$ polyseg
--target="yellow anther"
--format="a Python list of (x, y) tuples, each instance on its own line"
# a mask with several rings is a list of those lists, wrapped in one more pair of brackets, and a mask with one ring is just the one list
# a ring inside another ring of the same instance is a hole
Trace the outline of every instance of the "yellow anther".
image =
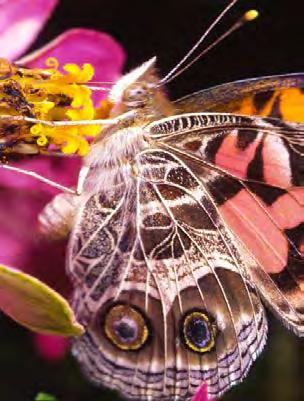
[(59, 64), (58, 60), (54, 57), (49, 57), (45, 62), (46, 66), (54, 70), (58, 70)]
[(38, 146), (46, 146), (48, 144), (48, 140), (46, 136), (42, 135), (38, 138), (37, 137), (36, 143), (37, 141)]
[(36, 136), (40, 135), (43, 129), (41, 124), (37, 124), (33, 125), (30, 129), (30, 131), (33, 136)]
[(72, 101), (71, 106), (74, 108), (78, 108), (82, 106), (83, 104), (83, 98), (82, 100), (81, 96), (75, 96), (74, 100)]
[(84, 83), (92, 79), (94, 75), (95, 72), (93, 67), (91, 64), (87, 63), (83, 64), (81, 73), (78, 80), (78, 83)]
[[(10, 79), (17, 83), (26, 101), (31, 105), (32, 111), (35, 118), (42, 121), (90, 121), (96, 118), (96, 111), (93, 104), (92, 97), (92, 91), (85, 84), (92, 79), (94, 72), (94, 68), (89, 63), (85, 64), (81, 67), (75, 64), (70, 63), (65, 65), (59, 70), (59, 63), (56, 58), (51, 57), (46, 60), (46, 69), (22, 69), (22, 74), (13, 74)], [(90, 140), (98, 135), (101, 129), (100, 125), (87, 125), (63, 126), (50, 126), (42, 123), (30, 123), (25, 131), (23, 131), (21, 141), (39, 145), (41, 153), (49, 145), (54, 145), (56, 149), (65, 154), (71, 154), (76, 153), (81, 156), (85, 156), (89, 149)], [(14, 113), (14, 110), (5, 110), (6, 114)], [(0, 100), (5, 96), (0, 89)]]
[(80, 67), (76, 64), (69, 63), (64, 65), (63, 70), (64, 70), (70, 74), (73, 75), (77, 76), (80, 72), (81, 71)]
[(259, 16), (259, 12), (258, 11), (253, 9), (254, 10), (251, 10), (247, 11), (244, 15), (244, 19), (247, 21), (251, 21), (255, 19)]
[(44, 101), (40, 102), (33, 102), (34, 106), (35, 106), (35, 110), (39, 113), (40, 117), (40, 118), (45, 115), (47, 115), (50, 111), (52, 109), (55, 107), (55, 103), (53, 102), (47, 101)]
[(82, 139), (79, 143), (79, 144), (77, 152), (79, 156), (84, 156), (88, 153), (89, 149), (89, 145), (87, 141), (83, 138)]
[(69, 139), (66, 144), (61, 149), (61, 151), (65, 154), (73, 154), (77, 152), (78, 148), (78, 141), (74, 139)]

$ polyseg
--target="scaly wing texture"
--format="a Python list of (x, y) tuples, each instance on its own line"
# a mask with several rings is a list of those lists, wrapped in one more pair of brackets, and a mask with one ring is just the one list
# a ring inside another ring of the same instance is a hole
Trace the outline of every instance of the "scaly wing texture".
[(160, 149), (150, 149), (139, 154), (136, 161), (137, 176), (134, 180), (106, 192), (91, 196), (84, 206), (72, 237), (68, 261), (69, 271), (75, 282), (74, 307), (77, 318), (87, 327), (86, 334), (74, 343), (74, 352), (90, 378), (97, 382), (119, 390), (127, 397), (137, 399), (183, 399), (191, 397), (202, 383), (207, 383), (210, 396), (218, 396), (243, 378), (262, 349), (266, 339), (267, 324), (261, 303), (245, 272), (256, 267), (256, 263), (231, 232), (220, 215), (208, 187), (213, 173), (208, 166), (197, 173), (175, 153)]
[(299, 336), (304, 334), (304, 296), (303, 292), (304, 278), (304, 219), (303, 156), (304, 152), (303, 125), (287, 123), (274, 119), (266, 119), (227, 114), (215, 114), (193, 113), (165, 119), (151, 124), (148, 128), (152, 133), (152, 137), (161, 143), (164, 149), (177, 154), (186, 161), (199, 178), (205, 174), (206, 165), (210, 168), (212, 178), (206, 185), (216, 205), (218, 211), (229, 227), (250, 253), (257, 263), (246, 270), (261, 295), (288, 327), (292, 328)]

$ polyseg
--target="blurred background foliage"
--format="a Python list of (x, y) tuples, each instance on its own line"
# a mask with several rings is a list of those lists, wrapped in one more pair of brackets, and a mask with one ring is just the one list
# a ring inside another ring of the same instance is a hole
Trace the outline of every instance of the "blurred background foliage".
[[(62, 0), (46, 27), (32, 48), (36, 49), (68, 28), (75, 27), (88, 27), (110, 33), (124, 46), (128, 57), (126, 69), (131, 68), (153, 55), (157, 55), (160, 74), (166, 73), (194, 42), (205, 28), (210, 20), (228, 2), (221, 0), (141, 0)], [(303, 71), (303, 37), (304, 31), (302, 10), (303, 0), (252, 1), (248, 0), (241, 0), (222, 24), (216, 32), (221, 32), (244, 11), (251, 8), (259, 9), (261, 16), (257, 21), (245, 27), (227, 40), (172, 83), (168, 89), (170, 94), (174, 98), (202, 88), (237, 79), (288, 72)], [(0, 401), (34, 401), (36, 394), (42, 391), (55, 395), (59, 401), (114, 401), (119, 399), (115, 393), (95, 388), (83, 378), (75, 361), (70, 355), (60, 362), (53, 363), (47, 362), (35, 354), (32, 338), (27, 331), (2, 315), (0, 321)], [(227, 401), (304, 401), (304, 342), (282, 327), (278, 321), (270, 317), (269, 341), (263, 354), (254, 365), (244, 383), (231, 390), (223, 399)]]

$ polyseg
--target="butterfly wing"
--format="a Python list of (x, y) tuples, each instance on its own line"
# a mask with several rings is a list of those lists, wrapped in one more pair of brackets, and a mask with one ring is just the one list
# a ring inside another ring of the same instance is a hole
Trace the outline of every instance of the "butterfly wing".
[(304, 193), (303, 182), (304, 126), (300, 124), (282, 123), (276, 120), (227, 114), (197, 114), (193, 113), (164, 119), (151, 124), (147, 127), (154, 139), (161, 142), (163, 148), (175, 153), (183, 157), (202, 180), (207, 165), (212, 173), (212, 179), (205, 185), (217, 206), (217, 210), (229, 227), (250, 253), (257, 263), (247, 271), (261, 295), (288, 327), (292, 328), (299, 336), (304, 334), (304, 296), (303, 292), (304, 252)]
[(74, 342), (74, 353), (80, 361), (89, 377), (96, 382), (120, 390), (127, 398), (140, 399), (183, 399), (191, 397), (203, 381), (207, 384), (210, 396), (217, 397), (243, 378), (263, 347), (266, 339), (267, 323), (261, 302), (244, 272), (256, 263), (226, 226), (207, 190), (210, 173), (209, 167), (204, 169), (204, 181), (193, 173), (187, 164), (175, 154), (159, 149), (150, 149), (139, 154), (136, 161), (137, 178), (130, 184), (91, 196), (84, 206), (71, 241), (68, 266), (75, 283), (74, 308), (77, 319), (87, 327), (86, 335)]
[(304, 86), (304, 73), (296, 73), (278, 76), (274, 76), (238, 81), (221, 85), (194, 93), (176, 101), (175, 106), (179, 113), (198, 112), (226, 112), (238, 114), (266, 116), (279, 118), (286, 121), (304, 122), (304, 94), (303, 90)]
[[(260, 297), (264, 298), (291, 328), (299, 334), (303, 333), (303, 298), (301, 293), (303, 257), (303, 175), (301, 171), (303, 151), (303, 126), (276, 120), (247, 117), (237, 115), (196, 113), (169, 118), (152, 123), (144, 129), (156, 146), (139, 154), (132, 170), (136, 176), (126, 184), (91, 196), (84, 205), (72, 237), (68, 261), (69, 271), (75, 282), (74, 307), (77, 318), (88, 328), (86, 334), (75, 342), (74, 352), (91, 379), (121, 391), (127, 398), (142, 399), (184, 399), (193, 395), (202, 382), (207, 384), (210, 397), (217, 397), (243, 378), (262, 349), (266, 339), (267, 325)], [(234, 84), (219, 88), (214, 103), (211, 92), (199, 93), (175, 103), (180, 111), (222, 110), (211, 107), (230, 107), (230, 111), (246, 112), (271, 116), (282, 117), (287, 120), (302, 121), (299, 111), (294, 119), (287, 116), (286, 96), (302, 107), (301, 93), (285, 92), (302, 86), (301, 74), (285, 77), (268, 78), (248, 84)], [(248, 107), (257, 91), (261, 95)], [(271, 99), (281, 108), (271, 106)]]

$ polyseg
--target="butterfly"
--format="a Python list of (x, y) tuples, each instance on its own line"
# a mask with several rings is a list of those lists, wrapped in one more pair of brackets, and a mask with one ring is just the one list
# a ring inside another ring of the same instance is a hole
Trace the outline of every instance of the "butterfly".
[(153, 58), (121, 78), (111, 90), (112, 118), (133, 110), (135, 113), (102, 130), (86, 159), (80, 177), (81, 196), (61, 193), (47, 210), (45, 220), (54, 224), (54, 210), (67, 222), (73, 216), (74, 226), (70, 238), (67, 260), (67, 271), (74, 284), (73, 307), (77, 318), (86, 329), (85, 334), (74, 342), (73, 351), (89, 378), (95, 382), (120, 391), (128, 399), (185, 399), (191, 397), (202, 384), (207, 384), (209, 397), (218, 397), (244, 378), (265, 345), (267, 333), (267, 321), (263, 304), (270, 308), (287, 327), (301, 337), (304, 332), (304, 298), (303, 294), (304, 248), (304, 124), (304, 81), (303, 74), (268, 77), (226, 84), (196, 93), (174, 102), (168, 100), (159, 83)]
[(86, 158), (79, 177), (78, 190), (81, 195), (61, 194), (46, 208), (40, 220), (47, 229), (58, 225), (73, 226), (70, 236), (67, 258), (67, 271), (74, 284), (72, 304), (77, 318), (86, 330), (84, 335), (74, 341), (73, 352), (89, 378), (96, 383), (118, 390), (127, 398), (144, 400), (163, 399), (188, 399), (203, 385), (207, 385), (210, 398), (219, 397), (246, 376), (252, 364), (262, 351), (266, 342), (267, 326), (264, 304), (288, 327), (300, 337), (304, 332), (304, 160), (304, 75), (300, 73), (234, 82), (198, 92), (174, 102), (168, 100), (156, 71), (156, 59), (153, 58), (119, 79), (111, 90), (109, 98), (112, 103), (111, 118), (124, 117), (102, 130)]

